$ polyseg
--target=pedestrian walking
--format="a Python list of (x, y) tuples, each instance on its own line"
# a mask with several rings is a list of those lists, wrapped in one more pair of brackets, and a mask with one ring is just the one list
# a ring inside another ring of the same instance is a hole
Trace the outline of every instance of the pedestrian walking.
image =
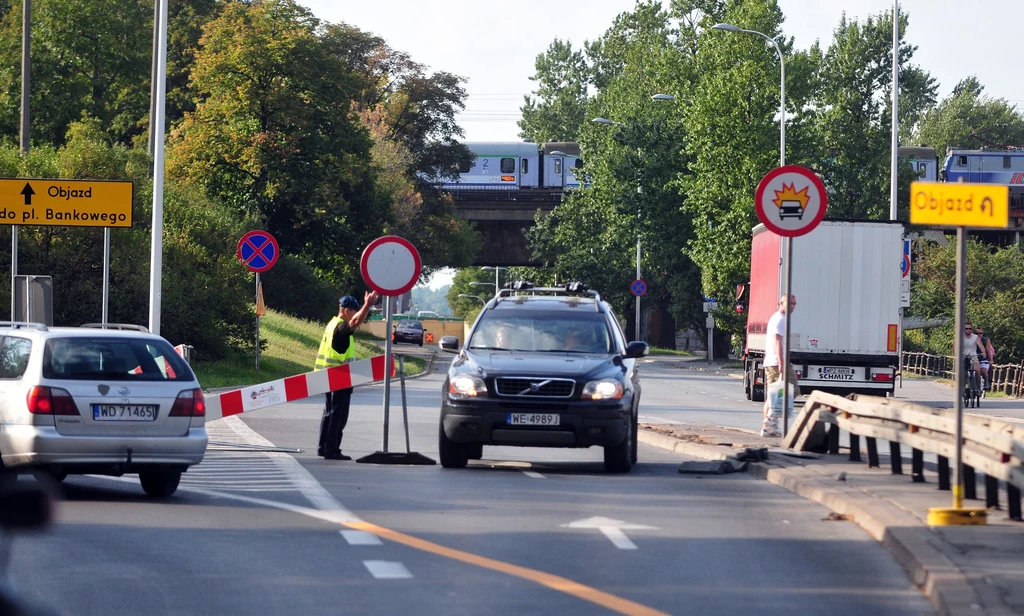
[(767, 324), (764, 365), (765, 381), (765, 400), (763, 410), (764, 419), (761, 433), (761, 437), (773, 437), (782, 436), (778, 423), (778, 417), (771, 413), (771, 402), (769, 394), (770, 386), (781, 379), (782, 369), (786, 369), (786, 381), (793, 386), (794, 396), (799, 394), (799, 388), (796, 375), (792, 365), (784, 365), (783, 358), (783, 341), (787, 316), (796, 308), (796, 295), (789, 295), (789, 302), (784, 294), (779, 300), (778, 310), (771, 316)]
[[(338, 315), (332, 318), (326, 326), (315, 363), (315, 370), (321, 370), (353, 361), (355, 357), (355, 347), (354, 332), (366, 319), (371, 307), (377, 300), (378, 296), (377, 292), (366, 292), (362, 306), (355, 297), (347, 295), (340, 299)], [(348, 388), (326, 393), (325, 407), (321, 422), (317, 454), (327, 459), (352, 460), (340, 451), (343, 432), (348, 420), (352, 389)]]

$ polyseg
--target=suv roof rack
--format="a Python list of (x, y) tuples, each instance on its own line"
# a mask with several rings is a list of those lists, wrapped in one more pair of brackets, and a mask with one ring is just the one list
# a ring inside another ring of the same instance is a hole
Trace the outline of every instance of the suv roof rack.
[(149, 333), (149, 329), (144, 326), (133, 324), (107, 323), (87, 323), (80, 326), (86, 328), (106, 329), (124, 331), (136, 331), (145, 333)]
[(500, 289), (497, 298), (498, 301), (518, 295), (529, 295), (527, 294), (562, 296), (570, 297), (579, 296), (584, 296), (592, 298), (597, 305), (601, 302), (601, 298), (598, 292), (584, 287), (577, 283), (569, 283), (564, 286), (556, 287), (535, 287), (528, 283), (517, 283), (515, 288), (506, 288)]
[(47, 326), (45, 324), (36, 322), (12, 321), (0, 321), (0, 328), (8, 328), (17, 329), (30, 328), (37, 329), (41, 331), (49, 331)]

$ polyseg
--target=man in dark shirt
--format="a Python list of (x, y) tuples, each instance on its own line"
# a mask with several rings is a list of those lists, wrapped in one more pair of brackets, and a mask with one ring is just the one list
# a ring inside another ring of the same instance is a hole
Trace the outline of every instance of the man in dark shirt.
[[(320, 370), (351, 362), (355, 357), (355, 343), (353, 333), (366, 319), (371, 306), (377, 301), (378, 296), (377, 292), (367, 292), (364, 297), (364, 302), (362, 307), (354, 296), (345, 296), (340, 299), (338, 315), (330, 320), (325, 329), (316, 360), (315, 370)], [(325, 408), (321, 423), (318, 450), (318, 455), (327, 459), (350, 460), (350, 456), (343, 454), (340, 449), (343, 432), (348, 420), (352, 389), (348, 388), (326, 393)]]

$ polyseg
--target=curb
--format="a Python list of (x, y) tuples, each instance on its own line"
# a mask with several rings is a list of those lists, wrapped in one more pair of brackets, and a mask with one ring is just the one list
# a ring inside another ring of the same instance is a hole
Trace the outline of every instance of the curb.
[[(823, 476), (799, 464), (773, 456), (771, 462), (750, 462), (747, 471), (751, 476), (780, 486), (804, 498), (820, 504), (840, 514), (846, 514), (872, 537), (887, 548), (942, 615), (955, 615), (997, 613), (1000, 609), (986, 610), (975, 589), (965, 574), (932, 544), (937, 540), (915, 516), (891, 503), (871, 496), (854, 487), (836, 487), (833, 482), (826, 482)], [(709, 460), (722, 460), (737, 452), (732, 448), (691, 443), (642, 429), (638, 435), (639, 441), (678, 453)]]

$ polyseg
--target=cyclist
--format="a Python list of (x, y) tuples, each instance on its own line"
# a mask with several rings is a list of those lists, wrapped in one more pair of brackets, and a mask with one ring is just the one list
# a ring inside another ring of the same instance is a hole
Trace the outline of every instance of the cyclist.
[(983, 374), (981, 370), (981, 365), (979, 361), (979, 355), (984, 355), (984, 350), (981, 345), (981, 341), (978, 335), (974, 333), (974, 329), (972, 323), (968, 322), (964, 326), (964, 330), (961, 350), (964, 361), (970, 360), (976, 374)]
[(987, 392), (991, 387), (991, 367), (994, 363), (994, 348), (989, 338), (985, 336), (984, 332), (981, 326), (974, 328), (974, 333), (978, 336), (980, 345), (982, 351), (979, 362), (982, 375), (984, 379), (984, 388)]

